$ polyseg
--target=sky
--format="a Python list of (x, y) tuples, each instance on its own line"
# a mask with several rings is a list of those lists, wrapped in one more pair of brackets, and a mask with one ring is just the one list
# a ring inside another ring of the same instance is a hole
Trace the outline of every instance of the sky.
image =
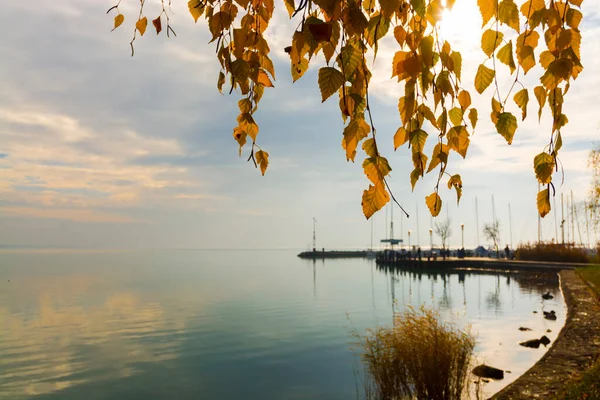
[[(0, 174), (0, 247), (115, 248), (119, 249), (182, 248), (306, 249), (312, 246), (313, 217), (317, 219), (317, 248), (366, 248), (389, 235), (390, 208), (381, 211), (369, 222), (363, 217), (360, 197), (369, 184), (361, 169), (362, 155), (355, 164), (347, 162), (341, 144), (343, 125), (336, 100), (321, 103), (316, 70), (325, 63), (320, 56), (301, 80), (292, 85), (288, 56), (283, 49), (289, 45), (295, 27), (280, 4), (266, 33), (276, 70), (275, 88), (266, 90), (255, 118), (260, 127), (259, 145), (270, 154), (268, 170), (264, 178), (245, 157), (238, 157), (238, 147), (231, 134), (238, 112), (236, 94), (221, 96), (216, 87), (219, 68), (204, 20), (195, 25), (184, 0), (173, 0), (171, 21), (178, 37), (157, 36), (150, 30), (136, 41), (136, 55), (131, 57), (129, 45), (139, 2), (123, 0), (120, 7), (125, 16), (125, 25), (111, 33), (113, 16), (105, 14), (114, 2), (102, 0), (59, 0), (52, 2), (3, 1), (0, 23), (6, 34), (0, 42)], [(535, 117), (538, 107), (530, 92), (529, 118), (520, 124), (512, 145), (508, 146), (488, 119), (491, 90), (476, 96), (472, 83), (477, 66), (486, 58), (479, 46), (481, 20), (473, 0), (458, 0), (443, 25), (444, 36), (463, 54), (463, 80), (481, 114), (466, 160), (452, 153), (448, 171), (463, 176), (463, 196), (458, 206), (455, 193), (440, 185), (444, 206), (438, 219), (430, 218), (424, 199), (435, 187), (435, 176), (426, 176), (411, 192), (409, 175), (413, 168), (408, 147), (393, 150), (393, 135), (400, 125), (397, 106), (403, 87), (389, 78), (393, 54), (397, 49), (393, 39), (383, 40), (373, 69), (372, 109), (380, 145), (392, 168), (389, 186), (410, 217), (402, 217), (399, 208), (394, 209), (394, 235), (414, 244), (429, 247), (429, 230), (440, 218), (452, 220), (451, 247), (461, 246), (461, 222), (466, 247), (488, 244), (481, 231), (484, 223), (499, 220), (502, 246), (536, 240), (538, 235), (533, 158), (548, 142), (551, 123), (547, 108), (539, 124)], [(542, 240), (560, 239), (561, 193), (580, 203), (586, 198), (592, 176), (586, 165), (589, 152), (598, 141), (600, 118), (596, 88), (600, 87), (600, 2), (584, 1), (581, 50), (584, 71), (571, 86), (564, 109), (570, 123), (562, 130), (564, 178), (555, 174), (557, 207), (541, 222)], [(588, 242), (584, 215), (579, 211), (574, 240)], [(500, 85), (505, 94), (511, 80), (507, 67), (500, 66)], [(147, 1), (145, 13), (151, 20), (160, 12), (158, 1)], [(538, 66), (522, 79), (528, 89), (537, 85)]]

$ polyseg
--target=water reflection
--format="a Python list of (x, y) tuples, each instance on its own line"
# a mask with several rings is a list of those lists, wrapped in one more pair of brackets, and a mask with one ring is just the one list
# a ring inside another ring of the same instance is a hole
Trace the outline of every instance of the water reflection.
[[(416, 307), (423, 303), (439, 307), (447, 318), (472, 327), (478, 335), (477, 354), (498, 367), (512, 370), (514, 377), (534, 363), (545, 351), (519, 348), (517, 342), (537, 337), (551, 327), (550, 340), (554, 339), (564, 321), (564, 310), (556, 276), (470, 271), (419, 271), (394, 269), (376, 266), (373, 260), (298, 260), (293, 252), (178, 251), (71, 254), (0, 254), (0, 399), (158, 398), (257, 399), (355, 399), (355, 355), (349, 348), (351, 332), (393, 323), (393, 313), (408, 305)], [(543, 320), (541, 310), (556, 309), (558, 321)], [(555, 299), (543, 302), (540, 295), (549, 290)], [(519, 332), (518, 326), (533, 328), (532, 332)], [(490, 392), (500, 388), (491, 384)]]
[(94, 380), (118, 379), (134, 375), (139, 364), (165, 362), (176, 357), (177, 340), (162, 340), (168, 336), (183, 332), (185, 327), (181, 320), (174, 315), (167, 316), (161, 305), (156, 302), (143, 299), (133, 291), (99, 293), (98, 288), (102, 287), (104, 279), (93, 275), (68, 276), (18, 279), (13, 281), (10, 290), (14, 302), (0, 306), (0, 319), (2, 326), (0, 333), (0, 371), (1, 393), (8, 398), (15, 398), (21, 395), (34, 396), (62, 390)]
[[(464, 325), (470, 324), (473, 333), (477, 335), (476, 355), (480, 361), (511, 371), (504, 380), (489, 383), (485, 390), (485, 394), (492, 394), (511, 382), (528, 369), (543, 355), (544, 347), (538, 352), (533, 352), (518, 345), (519, 342), (547, 335), (553, 342), (566, 319), (566, 311), (559, 285), (558, 274), (551, 272), (514, 272), (470, 270), (424, 270), (383, 266), (377, 266), (378, 270), (388, 277), (394, 294), (399, 286), (402, 291), (407, 290), (410, 294), (408, 298), (402, 297), (395, 299), (400, 310), (409, 305), (413, 307), (425, 304), (438, 308), (445, 319)], [(542, 311), (547, 311), (556, 310), (558, 317), (557, 321), (544, 320)], [(542, 300), (542, 294), (549, 292), (554, 296), (554, 300)], [(421, 294), (427, 294), (428, 301), (421, 301)], [(518, 330), (522, 326), (532, 329), (526, 332)]]

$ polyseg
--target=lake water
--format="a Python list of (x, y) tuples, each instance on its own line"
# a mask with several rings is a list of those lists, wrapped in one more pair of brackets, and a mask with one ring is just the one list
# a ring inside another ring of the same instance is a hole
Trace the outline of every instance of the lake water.
[[(503, 381), (489, 383), (485, 393), (492, 394), (524, 372), (541, 357), (546, 349), (525, 349), (518, 342), (546, 335), (554, 341), (565, 319), (566, 310), (555, 274), (543, 279), (526, 274), (497, 274), (472, 271), (458, 274), (420, 274), (379, 270), (371, 259), (311, 261), (298, 259), (295, 251), (207, 251), (203, 250), (95, 252), (91, 251), (19, 251), (0, 251), (0, 399), (261, 399), (357, 399), (356, 370), (361, 364), (353, 347), (352, 331), (392, 324), (393, 310), (424, 303), (438, 307), (445, 318), (469, 325), (477, 337), (477, 358), (510, 372)], [(542, 311), (555, 309), (558, 321), (543, 320)], [(549, 290), (556, 298), (542, 302), (541, 293)], [(533, 332), (519, 332), (519, 326), (531, 327)]]

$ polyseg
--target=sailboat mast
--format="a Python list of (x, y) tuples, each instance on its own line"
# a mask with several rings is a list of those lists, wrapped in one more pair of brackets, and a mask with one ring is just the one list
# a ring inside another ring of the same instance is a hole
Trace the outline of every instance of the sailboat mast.
[(564, 216), (564, 196), (562, 192), (561, 195), (561, 229), (562, 243), (564, 246), (565, 242), (565, 236), (564, 225), (565, 221)]
[[(538, 241), (537, 239), (538, 244), (541, 243), (541, 219), (538, 211), (537, 222), (538, 220)], [(538, 193), (540, 190), (540, 185), (538, 182)]]
[(390, 239), (393, 239), (394, 235), (393, 226), (393, 209), (394, 209), (393, 205), (390, 205), (391, 210), (391, 214), (390, 231)]
[(574, 210), (573, 193), (571, 189), (571, 217), (572, 235), (572, 239), (574, 245), (575, 243), (575, 231), (574, 214)]
[(512, 220), (510, 203), (508, 203), (509, 221), (509, 225), (510, 243), (510, 248), (513, 248), (513, 244), (512, 229)]
[(475, 198), (475, 203), (476, 219), (476, 223), (477, 241), (477, 247), (479, 247), (480, 246), (479, 231), (478, 211), (478, 206), (477, 195)]
[(558, 242), (558, 230), (557, 219), (556, 198), (557, 197), (553, 196), (553, 203), (554, 201), (553, 210), (555, 226), (555, 238), (557, 244)]
[(589, 224), (587, 208), (587, 202), (584, 201), (584, 212), (586, 220), (586, 225), (587, 243), (587, 247), (590, 248), (591, 248), (590, 239), (589, 228)]
[(371, 219), (371, 227), (370, 244), (370, 249), (372, 252), (373, 248), (373, 230), (374, 220), (374, 216), (372, 216)]
[(419, 222), (419, 218), (418, 201), (416, 204), (416, 213), (417, 231), (417, 246), (419, 249), (420, 245), (420, 231)]

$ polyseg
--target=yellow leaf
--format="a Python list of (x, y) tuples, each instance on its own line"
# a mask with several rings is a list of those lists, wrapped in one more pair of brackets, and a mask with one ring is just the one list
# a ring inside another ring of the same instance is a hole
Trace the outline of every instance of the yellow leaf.
[(482, 18), (482, 27), (486, 25), (490, 19), (496, 15), (496, 8), (497, 4), (496, 0), (476, 0), (479, 7)]
[(449, 148), (453, 150), (465, 158), (467, 153), (470, 142), (469, 135), (467, 131), (465, 126), (460, 125), (452, 127), (448, 132), (446, 136), (447, 136), (448, 144)]
[(434, 41), (433, 36), (430, 35), (423, 38), (419, 44), (419, 47), (423, 63), (423, 64), (427, 69), (433, 66), (433, 49)]
[(136, 28), (140, 33), (143, 36), (146, 30), (147, 24), (147, 18), (145, 17), (136, 22)]
[(554, 146), (554, 154), (556, 154), (562, 147), (562, 137), (560, 132), (558, 132), (556, 138)]
[(566, 18), (566, 22), (570, 27), (574, 29), (578, 29), (579, 26), (583, 16), (581, 12), (578, 10), (571, 8), (567, 11)]
[(494, 52), (497, 48), (502, 42), (503, 37), (503, 33), (492, 29), (488, 29), (482, 34), (481, 41), (481, 47), (485, 54), (490, 58)]
[(409, 135), (408, 133), (404, 127), (400, 127), (397, 131), (394, 136), (394, 146), (395, 150), (401, 146), (409, 140)]
[(458, 107), (453, 107), (448, 113), (450, 120), (451, 121), (453, 125), (460, 125), (462, 122), (463, 115), (463, 111), (462, 109)]
[(414, 153), (415, 152), (421, 152), (423, 149), (425, 145), (427, 138), (428, 134), (424, 131), (420, 129), (415, 129), (417, 130), (411, 131), (409, 137), (410, 145), (412, 148)]
[(231, 72), (234, 77), (237, 81), (246, 81), (249, 77), (251, 70), (250, 66), (245, 60), (241, 59), (237, 59), (231, 63)]
[(114, 19), (114, 26), (112, 30), (114, 31), (117, 28), (124, 22), (124, 15), (119, 13)]
[(540, 81), (544, 87), (548, 90), (552, 90), (556, 88), (562, 81), (570, 78), (573, 67), (573, 62), (570, 60), (561, 58), (554, 61), (550, 64), (545, 72), (540, 79)]
[(545, 152), (543, 152), (534, 157), (534, 169), (536, 177), (541, 184), (549, 184), (552, 180), (552, 175), (554, 171), (555, 165), (555, 158), (551, 155)]
[(375, 140), (372, 138), (370, 138), (364, 141), (362, 147), (363, 149), (369, 157), (377, 157), (378, 153)]
[(378, 186), (369, 185), (369, 190), (364, 190), (361, 203), (364, 215), (368, 219), (376, 212), (383, 208), (389, 201), (390, 199), (389, 195), (383, 185), (376, 185)]
[(529, 0), (522, 4), (522, 5), (520, 9), (521, 13), (524, 15), (526, 19), (530, 19), (535, 12), (538, 11), (545, 9), (545, 4), (544, 0)]
[(457, 193), (457, 204), (458, 204), (462, 195), (462, 180), (460, 175), (458, 174), (454, 174), (456, 175), (452, 175), (448, 182), (448, 188), (451, 189), (454, 187)]
[(294, 1), (295, 0), (284, 0), (285, 6), (290, 18), (291, 18), (294, 13), (296, 9), (296, 7)]
[(502, 106), (500, 102), (493, 97), (492, 96), (491, 103), (493, 112), (499, 114), (502, 110)]
[(463, 90), (459, 93), (458, 98), (458, 100), (461, 107), (464, 112), (471, 104), (471, 97), (468, 91)]
[[(416, 108), (419, 114), (419, 115), (426, 119), (431, 123), (433, 127), (438, 128), (438, 125), (435, 116), (431, 110), (426, 104), (422, 103)], [(421, 124), (422, 126), (422, 121)]]
[(374, 157), (366, 158), (363, 163), (364, 172), (368, 179), (375, 185), (384, 185), (383, 179), (391, 172), (391, 168), (386, 158), (379, 156)]
[(242, 114), (250, 113), (250, 112), (252, 109), (252, 103), (249, 98), (244, 98), (238, 101), (238, 106)]
[(203, 15), (205, 8), (205, 7), (204, 3), (199, 0), (190, 0), (189, 2), (188, 0), (188, 5), (189, 11), (192, 16), (193, 17), (195, 22), (197, 22), (198, 18)]
[(293, 82), (295, 82), (302, 77), (304, 73), (308, 70), (309, 65), (309, 61), (304, 57), (296, 64), (292, 64), (291, 69), (291, 73), (293, 80)]
[(517, 122), (516, 118), (511, 113), (507, 112), (502, 112), (498, 117), (498, 119), (495, 125), (498, 133), (504, 137), (509, 145), (511, 144), (515, 133), (517, 128)]
[(546, 189), (539, 192), (538, 191), (537, 198), (537, 205), (538, 211), (540, 215), (542, 218), (546, 216), (550, 211), (551, 210), (549, 189)]
[(521, 108), (522, 112), (522, 120), (526, 120), (525, 119), (527, 115), (527, 106), (529, 98), (527, 89), (524, 88), (515, 94), (514, 99), (515, 103)]
[(391, 20), (387, 18), (376, 12), (371, 18), (368, 23), (367, 28), (365, 32), (365, 36), (368, 44), (374, 48), (375, 56), (377, 51), (377, 42), (386, 35), (389, 29)]
[(475, 78), (475, 87), (479, 94), (483, 93), (486, 89), (493, 81), (495, 75), (495, 71), (491, 69), (486, 67), (485, 65), (481, 64), (478, 68)]
[(497, 56), (498, 60), (505, 64), (509, 66), (512, 75), (516, 68), (514, 61), (512, 49), (512, 40), (509, 41), (509, 42), (498, 51)]
[(425, 16), (426, 10), (426, 1), (424, 0), (410, 0), (410, 2), (414, 10), (417, 14), (418, 16), (422, 18)]
[(538, 46), (539, 34), (535, 31), (528, 30), (518, 36), (517, 43), (517, 59), (519, 63), (523, 68), (525, 74), (534, 66), (536, 62), (535, 60), (534, 49)]
[(348, 125), (345, 128), (343, 132), (344, 137), (342, 141), (342, 147), (346, 150), (346, 154), (347, 160), (353, 161), (356, 153), (356, 149), (359, 142), (363, 140), (367, 136), (370, 131), (370, 127), (363, 118), (358, 118), (356, 119), (352, 119)]
[(350, 79), (357, 69), (360, 64), (362, 64), (362, 53), (352, 45), (348, 44), (341, 48), (340, 54), (336, 60), (338, 65), (345, 75), (346, 79)]
[(441, 134), (445, 134), (446, 130), (446, 126), (448, 121), (447, 109), (444, 107), (437, 120), (437, 125), (441, 132)]
[(394, 29), (394, 36), (400, 46), (404, 46), (407, 34), (405, 29), (401, 25), (397, 25)]
[(419, 168), (415, 168), (411, 173), (410, 177), (411, 183), (411, 187), (413, 191), (417, 181), (423, 175), (423, 171)]
[(318, 78), (318, 82), (322, 97), (322, 103), (333, 94), (343, 85), (344, 81), (344, 77), (342, 73), (338, 70), (334, 68), (330, 67), (323, 67), (319, 69)]
[(355, 112), (355, 102), (351, 95), (347, 94), (344, 95), (340, 89), (340, 95), (339, 106), (345, 123), (347, 117), (353, 117)]
[(243, 128), (246, 133), (254, 140), (256, 140), (257, 135), (259, 131), (259, 127), (255, 122), (251, 114), (249, 113), (243, 113), (238, 116), (238, 122), (240, 127)]
[(557, 58), (550, 51), (546, 50), (541, 53), (539, 58), (540, 62), (540, 63), (544, 69), (548, 69), (549, 65)]
[(274, 67), (272, 61), (267, 55), (263, 55), (260, 59), (260, 63), (263, 68), (272, 76), (275, 81), (275, 78), (276, 80)]
[(462, 59), (461, 53), (454, 51), (453, 51), (450, 56), (452, 61), (453, 66), (452, 70), (455, 74), (459, 82), (461, 79)]
[(368, 15), (372, 14), (375, 10), (376, 2), (375, 0), (366, 0), (362, 2), (362, 4), (363, 8)]
[(413, 152), (412, 157), (413, 165), (417, 168), (421, 170), (425, 170), (425, 168), (427, 165), (428, 156), (421, 152)]
[(568, 123), (568, 119), (566, 115), (562, 114), (561, 114), (557, 117), (559, 118), (554, 119), (553, 124), (553, 132), (557, 131)]
[(268, 159), (269, 155), (266, 151), (260, 150), (259, 151), (255, 153), (255, 158), (257, 163), (260, 167), (261, 172), (264, 177), (264, 175), (268, 166)]
[(478, 118), (478, 114), (477, 109), (473, 108), (469, 111), (469, 119), (473, 128), (474, 129), (475, 129), (477, 122)]
[(500, 22), (505, 24), (512, 28), (519, 33), (520, 31), (519, 15), (519, 11), (516, 5), (513, 0), (502, 0), (498, 6), (498, 18)]
[(442, 201), (438, 194), (435, 191), (425, 198), (427, 207), (429, 208), (431, 215), (435, 217), (438, 216), (441, 210), (442, 206)]
[(545, 104), (547, 96), (547, 92), (543, 86), (538, 86), (534, 88), (534, 93), (539, 105), (538, 118), (541, 119), (542, 111), (543, 108)]
[(399, 100), (398, 108), (402, 122), (406, 126), (409, 124), (410, 120), (414, 114), (416, 106), (416, 102), (414, 97), (407, 98), (406, 96), (402, 96)]
[(260, 69), (258, 72), (257, 78), (257, 82), (255, 83), (261, 84), (266, 87), (274, 87), (274, 86), (270, 79), (268, 75), (264, 70)]
[(401, 1), (399, 0), (379, 0), (380, 7), (382, 14), (383, 14), (390, 17), (399, 9)]
[(441, 71), (438, 75), (436, 79), (436, 85), (439, 90), (444, 94), (449, 94), (454, 97), (454, 90), (449, 78), (449, 72), (447, 71)]
[(235, 28), (237, 29), (233, 29), (233, 42), (234, 48), (233, 53), (236, 58), (242, 58), (247, 42), (249, 38), (247, 30), (243, 29), (239, 29)]
[[(442, 143), (437, 143), (433, 150), (431, 160), (427, 172), (428, 173), (431, 171), (441, 163), (446, 164), (448, 159), (449, 151), (449, 147)], [(445, 169), (445, 164), (443, 168)]]
[(233, 134), (234, 138), (238, 143), (240, 147), (239, 148), (239, 156), (241, 156), (243, 147), (246, 143), (246, 139), (247, 135), (243, 128), (237, 127), (233, 129)]

